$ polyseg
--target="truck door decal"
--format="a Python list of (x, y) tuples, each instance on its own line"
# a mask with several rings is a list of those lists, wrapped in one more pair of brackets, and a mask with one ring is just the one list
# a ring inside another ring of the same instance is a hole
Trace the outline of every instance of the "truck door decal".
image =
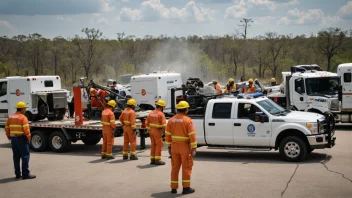
[(249, 133), (253, 133), (255, 130), (255, 126), (253, 124), (249, 124), (247, 128), (247, 130)]
[(141, 90), (141, 95), (144, 96), (146, 95), (146, 90), (144, 89)]

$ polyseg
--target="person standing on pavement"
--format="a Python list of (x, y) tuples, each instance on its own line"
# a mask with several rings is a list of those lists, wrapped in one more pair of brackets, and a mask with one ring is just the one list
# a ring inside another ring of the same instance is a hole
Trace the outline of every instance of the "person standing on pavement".
[(156, 105), (156, 109), (150, 113), (147, 117), (146, 122), (146, 127), (149, 131), (151, 143), (151, 147), (150, 156), (151, 161), (150, 164), (159, 165), (165, 165), (165, 162), (161, 161), (161, 154), (163, 145), (162, 134), (165, 134), (164, 133), (166, 126), (166, 121), (165, 116), (163, 112), (164, 107), (165, 108), (166, 104), (164, 100), (159, 100), (154, 104)]
[(174, 194), (177, 193), (178, 183), (178, 179), (179, 171), (182, 164), (182, 183), (183, 189), (182, 194), (188, 194), (196, 192), (194, 189), (190, 187), (191, 176), (193, 164), (193, 156), (195, 156), (197, 147), (196, 134), (193, 124), (192, 119), (186, 116), (189, 108), (189, 104), (185, 101), (180, 101), (176, 106), (177, 114), (171, 118), (168, 122), (167, 127), (165, 132), (166, 136), (166, 143), (168, 146), (168, 150), (172, 157), (171, 185), (172, 190), (170, 192)]
[(119, 118), (119, 121), (123, 124), (124, 138), (123, 155), (123, 159), (126, 160), (128, 159), (128, 147), (130, 144), (130, 160), (139, 160), (136, 156), (136, 115), (134, 110), (136, 105), (136, 100), (130, 98), (127, 102), (127, 106), (123, 112), (121, 114)]
[[(17, 112), (9, 117), (6, 123), (5, 128), (6, 135), (9, 141), (11, 141), (12, 148), (13, 154), (13, 160), (16, 178), (17, 179), (33, 179), (37, 176), (30, 174), (29, 168), (29, 164), (30, 154), (29, 145), (31, 137), (28, 120), (26, 116), (24, 115), (26, 111), (27, 106), (25, 102), (18, 102), (15, 108), (17, 108)], [(22, 177), (21, 175), (20, 160), (22, 160)]]
[(116, 106), (116, 102), (114, 100), (110, 100), (107, 104), (106, 107), (102, 113), (101, 120), (103, 127), (102, 131), (103, 137), (102, 154), (101, 152), (102, 157), (100, 158), (109, 160), (114, 158), (114, 156), (112, 156), (112, 149), (114, 142), (114, 131), (116, 128), (115, 117), (113, 111)]

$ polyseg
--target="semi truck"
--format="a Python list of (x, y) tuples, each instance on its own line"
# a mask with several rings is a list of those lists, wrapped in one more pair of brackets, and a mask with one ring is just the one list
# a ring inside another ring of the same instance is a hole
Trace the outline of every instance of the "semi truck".
[(330, 111), (334, 116), (336, 122), (347, 123), (352, 123), (352, 83), (351, 79), (352, 73), (352, 63), (347, 63), (343, 64), (340, 64), (337, 69), (337, 73), (322, 71), (318, 65), (302, 65), (291, 67), (291, 72), (282, 72), (283, 82), (279, 91), (274, 91), (268, 94), (269, 99), (270, 98), (286, 109), (313, 112), (323, 114)]

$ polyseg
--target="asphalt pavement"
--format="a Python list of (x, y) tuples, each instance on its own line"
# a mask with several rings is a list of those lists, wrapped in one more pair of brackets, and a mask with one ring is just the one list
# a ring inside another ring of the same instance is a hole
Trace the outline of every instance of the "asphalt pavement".
[[(352, 197), (352, 127), (345, 126), (336, 132), (337, 144), (332, 149), (316, 150), (308, 156), (306, 161), (301, 163), (290, 163), (282, 161), (277, 151), (245, 151), (208, 149), (204, 147), (198, 149), (195, 159), (191, 181), (191, 186), (196, 189), (196, 193), (184, 197), (285, 197)], [(80, 142), (73, 144), (71, 152), (59, 154), (49, 151), (41, 153), (31, 152), (30, 165), (31, 173), (38, 176), (33, 180), (15, 180), (10, 144), (5, 135), (4, 130), (0, 128), (0, 197), (8, 198), (21, 197), (31, 198), (48, 197), (127, 197), (131, 198), (136, 197), (180, 197), (182, 190), (181, 185), (176, 195), (170, 194), (170, 178), (171, 164), (165, 145), (162, 154), (162, 160), (166, 162), (166, 166), (157, 166), (149, 165), (149, 138), (146, 139), (147, 149), (137, 153), (139, 161), (122, 161), (122, 138), (115, 138), (115, 143), (113, 151), (116, 158), (108, 161), (100, 159), (101, 142), (94, 146), (87, 146)]]

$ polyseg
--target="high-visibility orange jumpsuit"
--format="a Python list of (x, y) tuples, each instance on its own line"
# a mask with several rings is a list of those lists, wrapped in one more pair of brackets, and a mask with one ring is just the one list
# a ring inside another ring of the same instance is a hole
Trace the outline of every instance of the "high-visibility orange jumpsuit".
[(126, 107), (124, 111), (121, 114), (119, 118), (119, 121), (124, 124), (123, 125), (124, 137), (123, 156), (128, 156), (128, 146), (130, 143), (130, 154), (131, 156), (135, 156), (136, 154), (136, 136), (134, 133), (134, 129), (136, 129), (136, 115), (134, 110), (128, 107)]
[(116, 127), (115, 118), (114, 114), (110, 108), (106, 108), (102, 113), (101, 121), (103, 126), (102, 132), (103, 136), (102, 155), (104, 157), (111, 157), (112, 155), (112, 147), (114, 143), (114, 130)]
[(218, 95), (222, 94), (222, 92), (221, 88), (219, 84), (215, 84), (217, 85), (215, 87)]
[(153, 111), (147, 116), (147, 118), (145, 123), (147, 129), (150, 129), (149, 133), (150, 135), (151, 145), (151, 149), (150, 156), (151, 160), (155, 160), (157, 162), (161, 160), (161, 153), (163, 145), (162, 137), (161, 136), (166, 127), (166, 121), (164, 113), (157, 109)]
[(172, 160), (171, 183), (171, 189), (178, 189), (178, 177), (180, 168), (182, 163), (182, 183), (184, 189), (190, 187), (190, 181), (192, 171), (193, 163), (193, 158), (191, 152), (191, 148), (197, 148), (196, 135), (193, 124), (192, 119), (183, 114), (179, 113), (169, 119), (165, 133), (166, 137), (166, 145), (171, 146)]
[(99, 90), (96, 97), (92, 97), (91, 100), (91, 107), (97, 107), (101, 110), (103, 110), (106, 105), (105, 97), (106, 97), (110, 95), (105, 91), (103, 90)]
[(243, 93), (247, 94), (251, 94), (256, 93), (256, 90), (254, 85), (250, 86), (249, 84), (249, 88), (245, 87), (243, 89)]

